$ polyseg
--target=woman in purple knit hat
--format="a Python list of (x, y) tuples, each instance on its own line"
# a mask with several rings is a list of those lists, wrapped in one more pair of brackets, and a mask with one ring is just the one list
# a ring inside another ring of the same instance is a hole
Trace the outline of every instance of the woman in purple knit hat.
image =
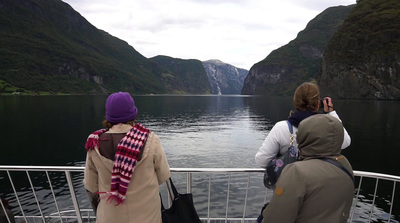
[(107, 100), (105, 105), (106, 109), (106, 118), (103, 122), (104, 129), (98, 130), (89, 135), (85, 145), (87, 152), (84, 179), (83, 183), (88, 193), (96, 213), (97, 223), (114, 222), (148, 222), (161, 223), (161, 206), (159, 192), (159, 185), (168, 180), (170, 176), (170, 169), (163, 148), (157, 135), (152, 132), (140, 124), (135, 122), (138, 112), (133, 99), (128, 92), (118, 92), (110, 95)]

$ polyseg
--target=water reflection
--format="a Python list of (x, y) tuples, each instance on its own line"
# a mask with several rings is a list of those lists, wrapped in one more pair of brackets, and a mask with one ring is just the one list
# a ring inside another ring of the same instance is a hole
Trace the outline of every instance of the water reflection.
[[(135, 102), (139, 110), (138, 122), (149, 128), (159, 136), (167, 155), (168, 159), (172, 167), (257, 167), (254, 161), (254, 155), (271, 128), (276, 122), (287, 118), (289, 111), (293, 109), (291, 97), (233, 96), (134, 96)], [(85, 157), (84, 144), (88, 134), (99, 128), (104, 117), (106, 96), (54, 96), (28, 97), (0, 97), (0, 119), (3, 127), (0, 131), (2, 142), (2, 153), (0, 164), (21, 165), (83, 165)], [(400, 175), (396, 158), (400, 156), (395, 136), (400, 135), (400, 121), (396, 113), (400, 108), (399, 101), (333, 100), (334, 105), (352, 139), (352, 145), (343, 151), (355, 169)], [(222, 184), (213, 189), (213, 198), (218, 199), (212, 210), (219, 214), (225, 209), (219, 206), (227, 199), (219, 196), (226, 186)], [(252, 178), (254, 192), (249, 199), (255, 202), (263, 188), (260, 180)], [(63, 182), (57, 176), (53, 176), (57, 194), (66, 193)], [(229, 207), (233, 211), (241, 209), (242, 200), (231, 197)], [(357, 207), (364, 208), (373, 192), (362, 191), (365, 201)], [(378, 206), (387, 209), (388, 198), (380, 197), (377, 201)], [(47, 189), (39, 183), (37, 187), (43, 198), (49, 196)], [(259, 213), (259, 207), (250, 205), (249, 213)], [(208, 198), (199, 195), (194, 197), (201, 203)], [(83, 190), (79, 195), (83, 200), (87, 198)], [(76, 176), (76, 184), (81, 185), (80, 176)], [(208, 187), (198, 180), (199, 188)], [(1, 191), (10, 190), (0, 185)], [(202, 194), (204, 190), (200, 189), (196, 194)], [(242, 187), (237, 182), (238, 192)], [(0, 176), (2, 184), (6, 178)], [(206, 208), (200, 204), (199, 210)], [(399, 209), (392, 213), (400, 213)], [(185, 187), (178, 182), (178, 186)]]

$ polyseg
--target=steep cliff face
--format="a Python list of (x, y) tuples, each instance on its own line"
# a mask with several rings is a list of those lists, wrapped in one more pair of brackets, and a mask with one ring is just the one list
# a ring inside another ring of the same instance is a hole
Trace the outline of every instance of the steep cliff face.
[(154, 62), (163, 69), (162, 73), (160, 78), (167, 91), (167, 92), (175, 94), (211, 94), (211, 88), (207, 78), (207, 75), (201, 61), (193, 59), (186, 60), (182, 59), (165, 56), (157, 56), (149, 59)]
[(245, 79), (242, 94), (259, 95), (292, 95), (298, 85), (305, 81), (309, 81), (316, 77), (318, 73), (324, 50), (329, 40), (350, 12), (354, 5), (349, 6), (344, 6), (332, 7), (325, 10), (308, 23), (305, 29), (299, 33), (296, 39), (272, 52), (263, 60), (253, 65)]
[(244, 79), (248, 73), (248, 70), (237, 68), (231, 65), (218, 60), (209, 60), (207, 61), (203, 61), (203, 65), (206, 71), (211, 88), (213, 94), (240, 94), (243, 86)]
[(359, 2), (338, 31), (332, 38), (327, 47), (322, 62), (321, 71), (317, 78), (322, 94), (334, 97), (342, 98), (365, 99), (400, 99), (400, 1), (396, 0), (364, 0)]

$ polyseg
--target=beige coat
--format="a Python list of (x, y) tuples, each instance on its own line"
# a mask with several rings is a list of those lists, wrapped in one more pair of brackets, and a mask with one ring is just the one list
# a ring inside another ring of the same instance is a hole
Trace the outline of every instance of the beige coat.
[[(154, 133), (150, 133), (144, 148), (141, 160), (137, 163), (126, 195), (126, 199), (123, 204), (116, 206), (114, 202), (109, 202), (105, 200), (101, 200), (97, 209), (97, 223), (109, 223), (113, 222), (124, 223), (161, 223), (161, 209), (159, 193), (159, 185), (166, 181), (170, 176), (170, 169), (164, 152), (159, 139)], [(98, 148), (87, 153), (86, 164), (84, 178), (84, 185), (87, 190), (91, 192), (108, 192), (111, 188), (111, 176), (113, 165), (113, 161), (102, 156), (99, 152)], [(126, 127), (115, 126), (109, 132), (117, 133), (122, 131), (127, 132)]]

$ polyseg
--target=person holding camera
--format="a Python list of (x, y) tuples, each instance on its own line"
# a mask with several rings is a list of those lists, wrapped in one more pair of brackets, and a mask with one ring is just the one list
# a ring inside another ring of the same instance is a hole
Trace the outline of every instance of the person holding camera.
[[(298, 146), (296, 139), (297, 129), (301, 121), (309, 117), (319, 113), (319, 111), (334, 117), (341, 121), (333, 106), (332, 100), (330, 97), (326, 97), (322, 100), (320, 100), (320, 93), (319, 88), (316, 84), (309, 82), (305, 82), (296, 89), (293, 99), (293, 104), (297, 111), (291, 111), (288, 120), (293, 127), (294, 140), (293, 144), (296, 150)], [(290, 132), (286, 120), (284, 120), (276, 123), (270, 131), (255, 156), (255, 162), (262, 167), (266, 167), (267, 165), (276, 155), (285, 153), (290, 145)], [(343, 126), (344, 132), (344, 138), (341, 149), (343, 149), (349, 146), (351, 142), (351, 138), (345, 128)]]

